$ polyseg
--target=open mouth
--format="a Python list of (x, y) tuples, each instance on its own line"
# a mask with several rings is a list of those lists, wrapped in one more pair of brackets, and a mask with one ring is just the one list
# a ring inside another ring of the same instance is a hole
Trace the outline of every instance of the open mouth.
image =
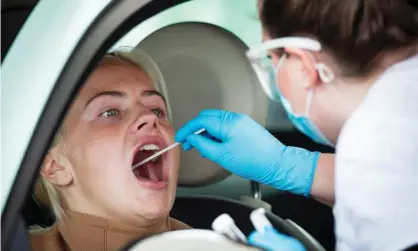
[[(154, 182), (159, 182), (167, 180), (164, 174), (164, 161), (165, 153), (138, 167), (133, 170), (134, 175), (141, 181)], [(141, 147), (135, 154), (132, 165), (133, 166), (154, 154), (160, 150), (160, 147), (156, 144), (149, 143), (151, 144), (146, 144)]]

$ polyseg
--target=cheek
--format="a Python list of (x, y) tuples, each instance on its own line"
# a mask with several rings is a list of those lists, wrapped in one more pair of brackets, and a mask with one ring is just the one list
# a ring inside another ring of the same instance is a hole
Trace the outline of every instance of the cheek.
[(177, 186), (179, 172), (180, 164), (180, 148), (178, 147), (174, 149), (173, 149), (171, 154), (171, 158), (170, 163), (171, 161), (169, 168), (170, 168), (169, 173), (169, 193), (173, 200), (174, 202), (175, 193)]
[(277, 84), (279, 89), (281, 93), (284, 97), (285, 98), (289, 100), (291, 91), (291, 78), (288, 70), (281, 68), (278, 72), (276, 76)]
[(117, 197), (122, 194), (126, 194), (126, 186), (131, 178), (131, 172), (127, 171), (128, 166), (123, 151), (123, 145), (116, 141), (109, 139), (109, 141), (99, 140), (86, 145), (83, 156), (80, 160), (80, 164), (76, 170), (76, 175), (84, 192), (89, 197), (95, 197), (103, 201), (106, 201), (110, 203), (109, 198)]
[(178, 175), (180, 164), (180, 148), (178, 147), (174, 149), (173, 153), (173, 157), (174, 167), (173, 167), (175, 175)]
[(174, 141), (175, 131), (173, 127), (168, 120), (164, 119), (164, 120), (161, 119), (159, 123), (160, 127), (160, 131), (164, 138), (168, 139), (170, 143), (174, 143)]
[(291, 65), (286, 68), (280, 69), (277, 77), (278, 81), (278, 86), (282, 94), (290, 103), (293, 111), (299, 114), (304, 112), (305, 108), (306, 100), (306, 91), (303, 86), (304, 80), (301, 73), (295, 67), (291, 67), (295, 65)]
[(87, 163), (92, 170), (98, 172), (111, 171), (114, 169), (121, 168), (125, 159), (125, 155), (123, 151), (124, 147), (123, 141), (119, 138), (108, 137), (110, 138), (104, 139), (96, 140), (87, 145), (86, 150), (84, 155)]
[[(172, 175), (176, 175), (177, 176), (180, 164), (180, 149), (181, 148), (177, 147), (171, 150), (170, 149), (171, 161), (170, 160), (171, 164)], [(168, 140), (172, 145), (174, 142), (175, 131), (171, 124), (167, 121), (164, 121), (166, 122), (160, 124), (161, 126), (161, 134), (162, 132), (164, 138), (168, 139)]]
[[(98, 180), (104, 181), (110, 179), (120, 172), (125, 165), (124, 160), (125, 160), (125, 156), (123, 152), (124, 147), (123, 142), (123, 138), (119, 135), (115, 133), (102, 133), (100, 134), (85, 134), (91, 136), (85, 136), (80, 139), (74, 151), (75, 152), (74, 156), (75, 170), (79, 179), (94, 183)], [(120, 178), (120, 175), (116, 176)]]

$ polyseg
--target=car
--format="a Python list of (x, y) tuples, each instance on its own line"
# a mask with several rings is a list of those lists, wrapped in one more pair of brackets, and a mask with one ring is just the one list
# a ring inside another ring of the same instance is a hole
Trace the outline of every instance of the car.
[[(256, 1), (226, 0), (103, 0), (99, 1), (89, 0), (66, 1), (40, 0), (35, 6), (2, 60), (2, 162), (1, 166), (2, 176), (1, 188), (2, 210), (2, 250), (28, 250), (27, 228), (30, 224), (49, 220), (41, 209), (34, 209), (32, 185), (46, 151), (67, 109), (78, 90), (101, 56), (110, 49), (122, 46), (131, 46), (141, 48), (154, 59), (160, 68), (166, 81), (176, 129), (204, 108), (220, 108), (246, 113), (268, 129), (285, 144), (304, 147), (312, 150), (333, 151), (313, 143), (293, 128), (280, 104), (270, 101), (263, 92), (253, 71), (245, 56), (245, 50), (261, 41), (261, 31), (256, 9)], [(327, 250), (334, 250), (333, 219), (331, 209), (313, 200), (279, 191), (232, 175), (213, 163), (200, 157), (196, 151), (183, 153), (176, 200), (172, 215), (196, 228), (210, 229), (214, 218), (224, 212), (228, 212), (247, 235), (251, 230), (248, 217), (253, 208), (264, 207), (271, 211), (269, 216), (279, 221), (283, 218), (291, 219), (307, 231)], [(199, 103), (183, 102), (192, 94)], [(192, 217), (185, 208), (199, 212), (199, 217)], [(305, 241), (304, 245), (312, 245)]]

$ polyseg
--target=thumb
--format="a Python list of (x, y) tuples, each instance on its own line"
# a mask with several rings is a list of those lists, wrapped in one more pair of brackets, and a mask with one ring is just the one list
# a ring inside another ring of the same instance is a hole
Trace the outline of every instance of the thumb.
[(203, 157), (207, 158), (213, 161), (216, 161), (222, 154), (223, 149), (222, 144), (222, 143), (217, 142), (210, 139), (201, 135), (189, 135), (186, 140), (188, 144), (189, 144), (193, 147), (198, 150), (198, 151), (202, 156)]
[(183, 145), (183, 149), (186, 151), (190, 151), (188, 150), (192, 149), (192, 146), (188, 143), (186, 141)]

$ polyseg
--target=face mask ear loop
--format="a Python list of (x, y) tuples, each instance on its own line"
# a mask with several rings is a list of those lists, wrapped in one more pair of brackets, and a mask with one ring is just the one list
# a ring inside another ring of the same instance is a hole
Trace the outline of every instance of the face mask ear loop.
[(305, 114), (306, 118), (309, 118), (309, 115), (311, 104), (313, 93), (313, 88), (310, 88), (307, 95), (307, 99), (305, 107)]
[[(325, 83), (329, 83), (334, 80), (334, 76), (335, 77), (331, 69), (329, 69), (326, 65), (322, 63), (319, 63), (315, 65), (316, 70), (317, 69), (319, 77), (320, 77), (321, 81)], [(313, 88), (310, 88), (309, 93), (308, 91), (307, 102), (305, 108), (305, 115), (308, 119), (309, 117), (309, 113), (312, 99), (313, 93)]]
[(280, 58), (278, 63), (276, 67), (275, 68), (275, 74), (278, 74), (278, 71), (281, 66), (286, 58), (286, 53), (284, 53)]
[(316, 70), (317, 69), (319, 77), (320, 77), (321, 81), (325, 83), (329, 83), (334, 80), (334, 74), (331, 69), (326, 66), (325, 64), (321, 63), (317, 64), (315, 66)]

